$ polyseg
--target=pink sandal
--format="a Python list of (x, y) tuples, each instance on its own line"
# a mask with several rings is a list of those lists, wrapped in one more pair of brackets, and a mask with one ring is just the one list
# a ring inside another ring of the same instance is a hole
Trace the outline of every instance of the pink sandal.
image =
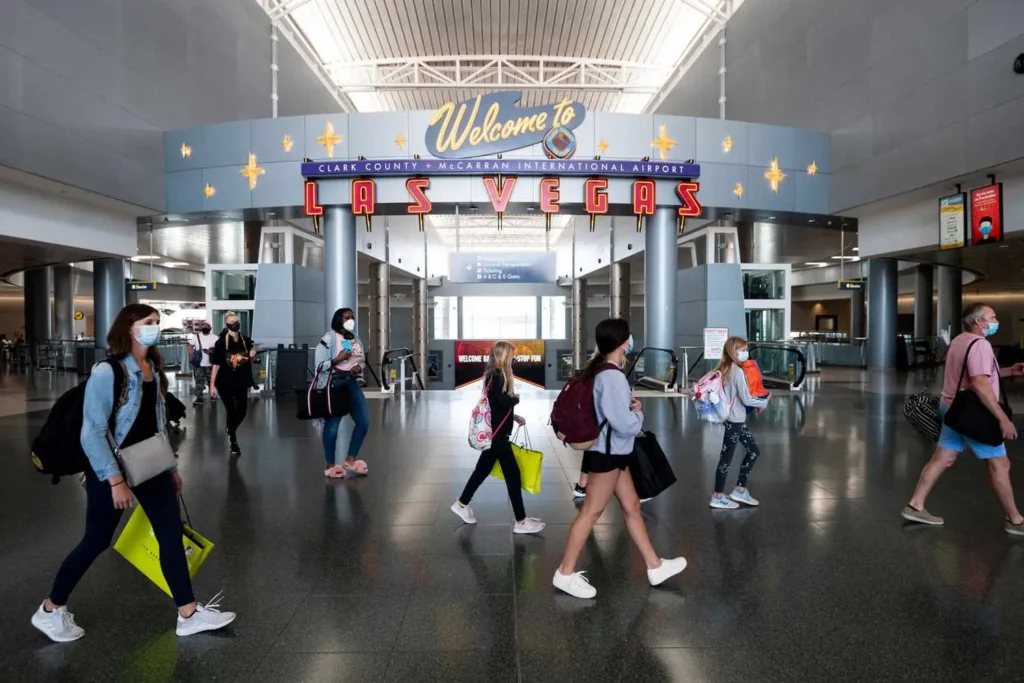
[(352, 465), (344, 464), (344, 469), (349, 473), (355, 476), (367, 476), (369, 472), (367, 464), (362, 460), (356, 460)]
[(345, 468), (335, 465), (324, 470), (324, 476), (329, 479), (343, 479), (346, 477), (346, 473)]

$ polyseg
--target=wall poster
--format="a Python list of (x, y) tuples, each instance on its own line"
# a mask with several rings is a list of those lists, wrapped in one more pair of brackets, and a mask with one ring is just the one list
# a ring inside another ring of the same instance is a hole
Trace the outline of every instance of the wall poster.
[(971, 190), (970, 195), (971, 244), (977, 244), (994, 243), (1003, 241), (1002, 182)]
[(966, 243), (966, 196), (962, 192), (939, 199), (939, 246), (941, 250), (960, 248), (964, 247)]

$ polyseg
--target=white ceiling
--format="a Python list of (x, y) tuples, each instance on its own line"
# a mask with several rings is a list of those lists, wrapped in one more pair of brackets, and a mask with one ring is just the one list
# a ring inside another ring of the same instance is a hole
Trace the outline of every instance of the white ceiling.
[[(345, 74), (352, 74), (354, 65), (426, 57), (508, 56), (609, 60), (647, 67), (632, 82), (660, 89), (685, 66), (685, 59), (705, 30), (715, 30), (713, 17), (726, 18), (727, 7), (734, 11), (744, 0), (587, 0), (256, 0), (282, 28), (286, 39), (318, 64), (318, 72), (346, 91), (339, 97), (356, 111), (428, 110), (496, 88), (492, 85), (475, 89), (430, 89), (421, 87), (355, 88)], [(524, 90), (524, 106), (573, 98), (593, 110), (641, 113), (651, 100), (653, 94), (587, 90), (583, 88)]]

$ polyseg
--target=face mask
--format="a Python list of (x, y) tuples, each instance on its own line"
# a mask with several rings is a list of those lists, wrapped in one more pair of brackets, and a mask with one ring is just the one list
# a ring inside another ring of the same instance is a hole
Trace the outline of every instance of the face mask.
[(240, 324), (239, 322), (235, 322), (233, 323), (227, 324), (226, 327), (229, 331), (234, 332), (238, 332), (240, 328)]
[(201, 330), (202, 334), (207, 335), (211, 333), (212, 328), (210, 327), (203, 327)]
[(741, 363), (745, 363), (749, 358), (749, 354), (748, 350), (743, 350), (737, 353), (737, 360)]
[(980, 224), (979, 230), (983, 236), (988, 236), (992, 230), (992, 224), (987, 222)]
[(634, 349), (634, 340), (632, 335), (630, 333), (625, 351), (627, 355), (632, 353)]
[(984, 336), (988, 337), (995, 334), (999, 328), (999, 321), (993, 322), (988, 322), (988, 326), (983, 332)]
[(352, 332), (356, 329), (356, 324), (354, 319), (348, 319), (343, 322), (343, 327), (347, 332)]
[(138, 334), (134, 336), (134, 339), (141, 345), (148, 348), (156, 344), (160, 336), (160, 326), (157, 324), (153, 325), (140, 325)]

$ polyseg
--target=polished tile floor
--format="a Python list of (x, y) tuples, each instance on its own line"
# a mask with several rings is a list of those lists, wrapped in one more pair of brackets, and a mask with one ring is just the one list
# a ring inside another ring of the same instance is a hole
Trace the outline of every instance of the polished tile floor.
[(88, 635), (76, 644), (52, 645), (28, 624), (61, 559), (82, 533), (83, 492), (71, 481), (53, 487), (30, 467), (27, 445), (45, 416), (46, 398), (64, 386), (61, 381), (4, 377), (0, 387), (8, 404), (22, 394), (22, 414), (10, 406), (0, 429), (0, 681), (252, 682), (493, 681), (765, 681), (998, 681), (1018, 679), (1024, 663), (1018, 640), (1024, 632), (1024, 542), (1003, 535), (999, 510), (979, 463), (966, 458), (941, 481), (928, 506), (948, 520), (944, 529), (905, 527), (898, 515), (931, 448), (901, 418), (902, 396), (929, 379), (847, 373), (810, 382), (807, 393), (779, 398), (751, 426), (763, 450), (750, 486), (763, 507), (744, 511), (711, 511), (706, 507), (722, 431), (698, 422), (692, 408), (677, 399), (645, 398), (648, 427), (659, 435), (680, 482), (645, 508), (650, 534), (663, 556), (686, 555), (691, 565), (680, 579), (651, 590), (616, 509), (606, 512), (580, 562), (600, 594), (589, 604), (553, 592), (550, 581), (576, 510), (570, 492), (580, 457), (555, 445), (545, 424), (552, 396), (532, 394), (523, 401), (533, 440), (546, 454), (542, 493), (527, 497), (528, 512), (549, 522), (540, 537), (513, 536), (502, 483), (487, 482), (473, 503), (481, 524), (465, 528), (448, 510), (476, 460), (463, 439), (473, 396), (441, 392), (370, 402), (373, 426), (362, 453), (373, 471), (364, 481), (324, 483), (319, 439), (311, 426), (295, 421), (291, 401), (255, 400), (241, 435), (243, 458), (229, 459), (221, 425), (224, 411), (208, 406), (190, 412), (181, 468), (193, 524), (218, 545), (194, 582), (201, 598), (225, 590), (225, 607), (239, 611), (239, 620), (223, 632), (180, 640), (173, 633), (173, 609), (167, 598), (114, 552), (101, 557), (72, 598), (71, 607)]

